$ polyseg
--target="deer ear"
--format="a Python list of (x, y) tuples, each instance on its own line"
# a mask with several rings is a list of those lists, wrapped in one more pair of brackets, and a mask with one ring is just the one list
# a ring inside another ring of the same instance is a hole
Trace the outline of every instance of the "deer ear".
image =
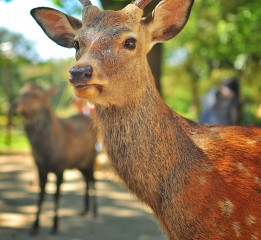
[(172, 38), (178, 34), (182, 29), (185, 25), (189, 17), (190, 11), (193, 4), (193, 0), (162, 0), (156, 7), (152, 13), (147, 18), (143, 19), (143, 23), (147, 26), (151, 35), (152, 39), (151, 39), (154, 44), (158, 42), (163, 42), (168, 40)]
[(31, 10), (31, 14), (36, 21), (40, 26), (49, 38), (51, 39), (59, 45), (64, 46), (62, 47), (72, 48), (73, 46), (73, 40), (77, 32), (82, 26), (82, 22), (78, 19), (71, 16), (69, 16), (57, 10), (51, 8), (43, 7), (38, 7), (40, 8), (35, 8)]
[(46, 91), (48, 96), (52, 97), (53, 96), (57, 94), (59, 90), (59, 86), (57, 85), (53, 85), (55, 86), (52, 86), (48, 89)]

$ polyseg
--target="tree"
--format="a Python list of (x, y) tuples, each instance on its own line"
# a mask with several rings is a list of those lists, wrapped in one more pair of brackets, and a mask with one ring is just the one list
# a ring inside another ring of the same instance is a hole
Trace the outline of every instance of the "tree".
[(19, 72), (19, 66), (21, 65), (30, 63), (37, 60), (37, 54), (33, 47), (32, 43), (19, 34), (10, 32), (6, 29), (0, 29), (0, 83), (0, 101), (2, 108), (0, 112), (5, 112), (7, 119), (6, 123), (7, 135), (7, 142), (11, 141), (10, 140), (10, 128), (12, 125), (12, 120), (11, 105), (17, 92), (17, 90), (21, 84), (22, 77)]
[[(31, 42), (20, 34), (10, 32), (6, 29), (0, 29), (0, 71), (1, 81), (0, 90), (1, 96), (5, 96), (9, 104), (13, 100), (14, 92), (13, 84), (20, 85), (22, 77), (19, 73), (19, 66), (37, 61), (38, 61), (38, 56), (36, 51), (35, 51), (33, 43)], [(3, 98), (0, 98), (0, 101), (3, 101)]]
[[(13, 99), (15, 94), (13, 84), (20, 85), (22, 77), (19, 73), (19, 66), (37, 61), (38, 61), (38, 56), (35, 50), (32, 42), (25, 38), (20, 34), (10, 32), (6, 29), (0, 29), (0, 71), (1, 81), (0, 90), (1, 96), (6, 96), (6, 101), (10, 104)], [(3, 101), (3, 98), (1, 98), (0, 101)]]

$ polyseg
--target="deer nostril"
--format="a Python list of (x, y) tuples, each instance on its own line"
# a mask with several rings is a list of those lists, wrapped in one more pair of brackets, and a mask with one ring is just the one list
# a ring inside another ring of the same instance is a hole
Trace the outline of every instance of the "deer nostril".
[(78, 80), (81, 79), (87, 79), (85, 78), (90, 79), (92, 76), (93, 72), (93, 68), (90, 66), (84, 66), (86, 67), (78, 68), (75, 67), (70, 70), (70, 80), (74, 81), (78, 79)]
[(92, 77), (93, 69), (91, 66), (88, 66), (83, 69), (85, 69), (84, 76), (87, 78), (91, 78)]

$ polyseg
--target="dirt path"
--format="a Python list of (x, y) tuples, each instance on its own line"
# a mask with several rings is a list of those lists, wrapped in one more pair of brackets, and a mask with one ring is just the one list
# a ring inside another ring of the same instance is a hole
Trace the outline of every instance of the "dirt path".
[(0, 154), (0, 240), (26, 240), (30, 239), (41, 240), (86, 240), (155, 240), (162, 240), (166, 239), (160, 229), (154, 218), (147, 208), (138, 201), (110, 176), (112, 174), (101, 172), (97, 173), (98, 180), (97, 184), (98, 204), (99, 216), (95, 219), (90, 216), (80, 216), (83, 204), (83, 196), (84, 183), (80, 175), (76, 170), (67, 171), (65, 175), (65, 181), (62, 187), (62, 194), (60, 208), (60, 234), (55, 236), (49, 234), (52, 222), (53, 210), (53, 197), (50, 193), (54, 193), (54, 187), (53, 176), (51, 176), (47, 189), (48, 194), (46, 198), (41, 219), (41, 227), (39, 235), (35, 237), (30, 237), (27, 232), (32, 223), (36, 209), (35, 205), (36, 203), (38, 189), (37, 185), (33, 183), (35, 178), (31, 155), (27, 153), (21, 153), (19, 154)]

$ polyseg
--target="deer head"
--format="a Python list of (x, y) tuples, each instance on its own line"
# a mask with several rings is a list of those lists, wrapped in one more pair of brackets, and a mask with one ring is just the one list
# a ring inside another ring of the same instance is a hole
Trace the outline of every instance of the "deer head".
[(51, 39), (61, 46), (69, 48), (75, 48), (76, 52), (76, 62), (70, 71), (70, 75), (69, 80), (75, 88), (76, 94), (78, 97), (90, 99), (98, 104), (105, 105), (123, 105), (127, 101), (138, 98), (150, 86), (155, 85), (147, 61), (146, 56), (154, 44), (166, 41), (174, 37), (182, 30), (188, 19), (193, 2), (193, 0), (164, 0), (160, 2), (149, 16), (143, 18), (143, 8), (152, 0), (138, 0), (119, 11), (102, 11), (88, 1), (82, 0), (83, 7), (82, 16), (82, 21), (78, 19), (53, 9), (41, 7), (32, 10), (31, 14), (47, 35)]
[(45, 90), (36, 84), (34, 83), (28, 83), (20, 90), (20, 94), (19, 95), (14, 102), (13, 105), (14, 110), (22, 115), (26, 118), (32, 118), (45, 108), (50, 108), (50, 98), (57, 93), (58, 89), (58, 86), (53, 86), (48, 89), (49, 90)]

